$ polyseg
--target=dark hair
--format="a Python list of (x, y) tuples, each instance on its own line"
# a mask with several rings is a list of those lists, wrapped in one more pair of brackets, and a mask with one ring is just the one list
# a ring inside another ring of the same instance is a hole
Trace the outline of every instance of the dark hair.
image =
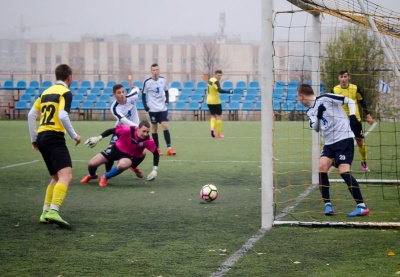
[(222, 70), (217, 70), (216, 69), (215, 74), (222, 74)]
[(118, 89), (123, 88), (123, 85), (119, 84), (115, 84), (113, 87), (113, 94), (115, 94), (115, 93)]
[(144, 126), (148, 128), (150, 128), (150, 123), (148, 121), (144, 120), (142, 121), (141, 121), (138, 127), (140, 128)]
[(67, 79), (68, 79), (68, 77), (72, 75), (72, 69), (66, 64), (62, 64), (58, 66), (57, 66), (55, 70), (55, 72), (56, 80), (60, 80), (63, 81)]
[(300, 84), (297, 90), (298, 95), (299, 94), (303, 94), (308, 96), (309, 95), (314, 95), (314, 92), (311, 86), (307, 84)]
[(342, 75), (346, 73), (349, 74), (347, 69), (342, 69), (339, 73), (339, 75)]
[(156, 63), (153, 63), (151, 66), (151, 68), (160, 66)]

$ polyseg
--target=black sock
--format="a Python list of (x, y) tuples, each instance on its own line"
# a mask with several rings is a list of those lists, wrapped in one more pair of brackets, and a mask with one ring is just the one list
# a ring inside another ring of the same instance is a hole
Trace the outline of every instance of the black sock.
[(156, 146), (158, 150), (159, 146), (158, 133), (152, 133), (152, 137), (156, 145)]
[(167, 148), (171, 147), (171, 141), (170, 134), (169, 130), (165, 130), (163, 131), (165, 140), (167, 147)]
[(330, 187), (329, 181), (328, 174), (323, 172), (320, 172), (319, 175), (319, 182), (320, 190), (323, 200), (325, 203), (329, 203), (330, 202), (330, 198), (329, 185)]
[(340, 174), (343, 179), (346, 183), (348, 187), (348, 189), (356, 203), (359, 204), (364, 202), (363, 199), (359, 185), (356, 179), (352, 176), (350, 172), (346, 172), (342, 174)]

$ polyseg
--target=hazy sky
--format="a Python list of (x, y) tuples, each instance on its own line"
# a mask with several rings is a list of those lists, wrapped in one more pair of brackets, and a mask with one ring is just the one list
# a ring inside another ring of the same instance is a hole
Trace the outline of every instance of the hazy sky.
[[(134, 37), (138, 36), (149, 38), (168, 38), (175, 35), (211, 35), (219, 32), (219, 13), (225, 13), (225, 33), (229, 36), (239, 36), (245, 41), (259, 41), (261, 36), (261, 0), (160, 0), (70, 0), (66, 1), (54, 0), (2, 0), (0, 12), (0, 38), (19, 37), (41, 39), (47, 39), (52, 38), (59, 41), (79, 40), (81, 36), (86, 34), (98, 36), (127, 33)], [(400, 13), (400, 0), (375, 0), (374, 2)], [(285, 10), (290, 10), (292, 6), (285, 0), (275, 0), (274, 11)], [(21, 29), (21, 16), (23, 17)]]

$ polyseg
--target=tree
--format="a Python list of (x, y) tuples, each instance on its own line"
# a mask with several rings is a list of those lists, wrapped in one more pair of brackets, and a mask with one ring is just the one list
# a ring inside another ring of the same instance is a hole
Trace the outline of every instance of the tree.
[(222, 50), (223, 45), (219, 44), (214, 41), (207, 41), (199, 46), (199, 54), (200, 60), (198, 64), (200, 71), (208, 75), (209, 77), (214, 75), (215, 70), (219, 69), (223, 70), (229, 67), (229, 59), (224, 54)]
[(330, 39), (326, 45), (325, 54), (322, 64), (322, 80), (325, 82), (328, 93), (338, 82), (339, 71), (346, 68), (351, 76), (351, 83), (355, 84), (361, 88), (364, 94), (365, 101), (368, 107), (373, 110), (379, 98), (380, 94), (377, 88), (380, 77), (380, 70), (383, 65), (383, 52), (374, 37), (364, 29), (358, 26), (352, 25), (344, 27), (340, 32), (338, 36)]

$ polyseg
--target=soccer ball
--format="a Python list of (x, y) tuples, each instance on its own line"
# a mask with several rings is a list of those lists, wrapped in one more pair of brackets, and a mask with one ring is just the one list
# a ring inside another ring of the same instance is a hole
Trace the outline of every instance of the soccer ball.
[(216, 200), (218, 196), (218, 192), (217, 187), (211, 184), (206, 184), (208, 185), (203, 186), (200, 191), (200, 195), (201, 199), (207, 202), (210, 202)]

